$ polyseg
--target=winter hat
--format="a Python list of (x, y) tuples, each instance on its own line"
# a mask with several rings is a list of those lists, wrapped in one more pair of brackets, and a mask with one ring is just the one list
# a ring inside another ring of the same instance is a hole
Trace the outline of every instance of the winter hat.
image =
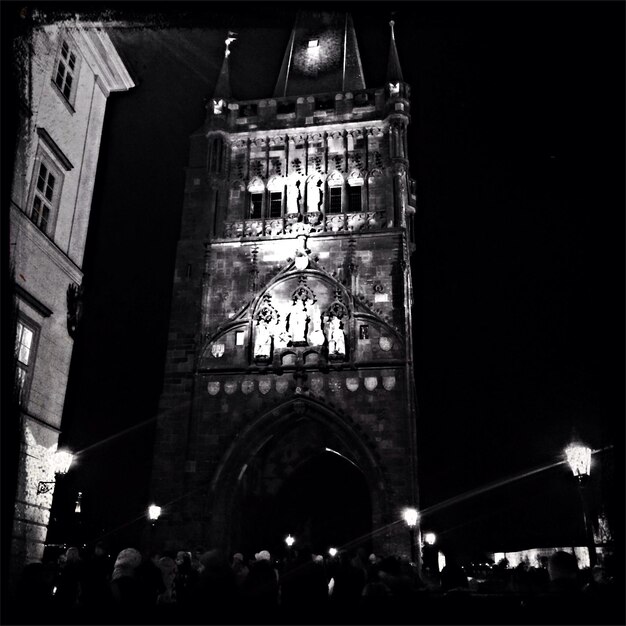
[(142, 560), (141, 554), (136, 549), (132, 548), (126, 548), (119, 553), (116, 559), (114, 567), (117, 568), (123, 568), (134, 569), (140, 565)]
[(270, 561), (271, 559), (270, 553), (266, 550), (263, 550), (255, 554), (255, 558), (258, 562), (259, 561), (263, 560)]

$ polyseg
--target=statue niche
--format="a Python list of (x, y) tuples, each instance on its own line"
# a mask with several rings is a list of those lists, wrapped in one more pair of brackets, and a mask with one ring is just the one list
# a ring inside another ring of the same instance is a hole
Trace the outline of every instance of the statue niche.
[(290, 346), (305, 346), (309, 345), (307, 338), (308, 324), (314, 322), (310, 330), (313, 331), (317, 328), (313, 313), (315, 309), (316, 299), (315, 295), (306, 283), (306, 277), (300, 276), (299, 285), (292, 295), (292, 305), (290, 313), (288, 315), (288, 331), (291, 337)]
[(263, 363), (269, 362), (272, 356), (273, 338), (273, 329), (277, 327), (279, 323), (280, 317), (278, 313), (271, 303), (271, 295), (265, 294), (262, 299), (262, 303), (256, 316), (255, 315), (256, 326), (253, 355), (256, 362)]

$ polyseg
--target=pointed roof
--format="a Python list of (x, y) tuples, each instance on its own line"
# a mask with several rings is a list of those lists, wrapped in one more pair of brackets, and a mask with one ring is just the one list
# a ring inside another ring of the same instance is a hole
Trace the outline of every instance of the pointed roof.
[(395, 41), (394, 27), (395, 23), (392, 19), (389, 23), (391, 30), (391, 39), (386, 76), (387, 82), (392, 83), (404, 82)]
[(274, 97), (309, 95), (334, 91), (339, 92), (366, 89), (357, 41), (351, 16), (347, 13), (337, 13), (300, 11), (296, 18), (274, 93)]
[(227, 100), (231, 98), (231, 92), (229, 72), (229, 62), (228, 60), (230, 53), (229, 45), (236, 40), (236, 33), (229, 31), (226, 39), (225, 40), (225, 49), (224, 58), (218, 80), (214, 92), (213, 99), (216, 100), (222, 99)]

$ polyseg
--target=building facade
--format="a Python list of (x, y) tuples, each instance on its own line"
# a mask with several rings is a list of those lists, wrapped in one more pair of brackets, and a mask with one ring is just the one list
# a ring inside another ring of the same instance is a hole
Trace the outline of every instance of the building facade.
[(16, 374), (21, 443), (18, 466), (12, 541), (12, 566), (17, 572), (24, 564), (42, 559), (55, 483), (55, 461), (75, 330), (79, 319), (83, 260), (106, 103), (111, 92), (130, 90), (134, 83), (102, 25), (75, 21), (36, 26), (26, 38), (14, 42), (20, 68), (20, 120), (10, 205), (10, 265), (13, 276), (16, 317)]
[(277, 549), (288, 531), (318, 552), (333, 544), (408, 555), (409, 546), (402, 508), (417, 505), (416, 408), (411, 324), (414, 185), (408, 172), (407, 127), (410, 118), (409, 85), (403, 81), (392, 28), (386, 84), (373, 90), (365, 87), (356, 35), (349, 14), (300, 13), (293, 28), (273, 98), (238, 102), (230, 92), (229, 59), (235, 36), (228, 34), (224, 61), (204, 125), (191, 136), (180, 237), (177, 252), (166, 367), (156, 433), (152, 490), (154, 501), (164, 508), (159, 533), (184, 545), (220, 545), (230, 550)]

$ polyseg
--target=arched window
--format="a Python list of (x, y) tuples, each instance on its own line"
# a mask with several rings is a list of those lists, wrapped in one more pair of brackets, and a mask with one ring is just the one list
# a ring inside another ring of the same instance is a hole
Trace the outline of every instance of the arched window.
[(362, 196), (364, 180), (359, 170), (353, 170), (348, 179), (348, 212), (353, 213), (357, 213), (362, 211), (363, 200)]
[(248, 200), (247, 213), (246, 217), (250, 219), (259, 219), (262, 217), (263, 207), (263, 198), (265, 190), (265, 186), (262, 180), (257, 177), (252, 180), (248, 186)]
[(273, 218), (279, 218), (282, 216), (283, 208), (284, 180), (282, 177), (274, 176), (269, 180), (267, 185), (269, 196), (269, 209), (267, 212), (266, 217)]
[(342, 175), (335, 171), (328, 178), (328, 182), (329, 198), (327, 206), (327, 213), (331, 214), (342, 213), (342, 198), (344, 179)]
[(225, 145), (223, 137), (220, 135), (214, 135), (209, 138), (208, 151), (208, 172), (211, 174), (219, 174), (224, 172), (224, 160)]

